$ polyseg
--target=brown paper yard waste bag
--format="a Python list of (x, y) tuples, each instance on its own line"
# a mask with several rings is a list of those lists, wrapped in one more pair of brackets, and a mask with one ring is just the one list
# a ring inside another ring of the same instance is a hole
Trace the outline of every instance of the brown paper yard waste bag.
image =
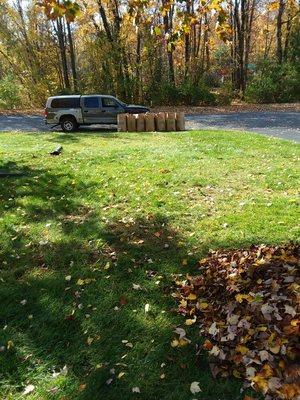
[(150, 132), (155, 131), (155, 127), (154, 114), (150, 113), (149, 114), (145, 114), (145, 125), (146, 131)]
[(166, 118), (166, 130), (169, 131), (176, 131), (176, 114), (174, 113), (167, 113)]
[(146, 131), (150, 132), (159, 131), (157, 132), (172, 131), (185, 131), (185, 122), (184, 113), (180, 112), (178, 113), (170, 112), (168, 113), (160, 112), (156, 114), (151, 113), (141, 114), (118, 114), (118, 132), (125, 132), (127, 131), (132, 132), (142, 132)]
[(137, 132), (144, 132), (145, 130), (145, 114), (138, 114), (137, 117), (136, 124), (136, 128)]
[(180, 112), (176, 114), (176, 127), (177, 131), (184, 131), (185, 129), (185, 122), (184, 113), (182, 112)]
[(166, 129), (166, 117), (165, 113), (161, 112), (155, 115), (156, 130), (159, 132), (164, 132)]
[(127, 130), (127, 118), (126, 114), (118, 114), (117, 119), (118, 127), (118, 131), (121, 132), (126, 132)]
[(127, 126), (128, 132), (135, 132), (136, 130), (136, 115), (134, 114), (128, 114), (127, 117)]

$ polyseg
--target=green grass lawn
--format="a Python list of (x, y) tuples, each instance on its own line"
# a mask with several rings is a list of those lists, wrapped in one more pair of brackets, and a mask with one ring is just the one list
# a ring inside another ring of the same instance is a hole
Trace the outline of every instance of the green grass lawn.
[[(142, 399), (146, 400), (243, 399), (245, 394), (240, 394), (241, 381), (233, 380), (212, 379), (207, 361), (203, 355), (196, 357), (195, 345), (201, 341), (195, 327), (185, 329), (193, 343), (177, 350), (170, 346), (176, 325), (183, 324), (183, 319), (170, 311), (175, 305), (169, 288), (173, 273), (192, 273), (196, 271), (195, 264), (209, 249), (242, 247), (255, 243), (279, 243), (296, 240), (299, 233), (298, 193), (299, 183), (299, 146), (293, 143), (250, 134), (203, 131), (186, 133), (144, 134), (82, 133), (70, 135), (56, 133), (50, 134), (0, 133), (0, 169), (25, 171), (22, 177), (0, 178), (0, 347), (0, 399), (23, 399), (23, 388), (30, 383), (36, 387), (27, 399), (63, 399), (110, 400)], [(199, 381), (203, 392), (193, 396), (189, 389), (192, 381)], [(58, 144), (63, 144), (63, 153), (55, 158), (47, 154)], [(140, 387), (141, 394), (132, 393), (132, 387)], [(133, 289), (133, 284), (140, 285), (141, 290)], [(145, 304), (151, 307), (145, 314)]]

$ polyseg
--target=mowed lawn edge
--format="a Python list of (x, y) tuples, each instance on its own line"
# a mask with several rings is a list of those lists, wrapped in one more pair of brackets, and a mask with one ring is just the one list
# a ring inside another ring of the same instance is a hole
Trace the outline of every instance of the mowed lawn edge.
[[(195, 357), (195, 345), (201, 342), (196, 327), (185, 327), (192, 344), (180, 349), (171, 348), (175, 327), (183, 324), (183, 320), (170, 311), (175, 306), (170, 289), (174, 273), (195, 273), (198, 260), (212, 248), (243, 248), (255, 243), (280, 243), (299, 240), (299, 145), (281, 140), (237, 132), (202, 131), (197, 132), (140, 134), (122, 133), (81, 133), (69, 135), (56, 133), (0, 133), (0, 168), (12, 171), (22, 171), (24, 176), (0, 178), (0, 285), (1, 310), (0, 361), (1, 399), (21, 399), (25, 387), (31, 384), (35, 388), (26, 398), (33, 399), (150, 399), (243, 399), (245, 395), (240, 393), (241, 382), (234, 379), (212, 379), (205, 356)], [(202, 391), (197, 397), (191, 394), (189, 388), (192, 381), (199, 381)], [(60, 143), (63, 147), (62, 155), (55, 157), (48, 155)], [(133, 387), (139, 387), (141, 393), (132, 393)]]

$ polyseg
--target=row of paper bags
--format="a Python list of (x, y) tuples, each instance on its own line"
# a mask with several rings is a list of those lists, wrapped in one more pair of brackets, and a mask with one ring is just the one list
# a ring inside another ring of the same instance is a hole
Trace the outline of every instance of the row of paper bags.
[(184, 113), (170, 113), (161, 112), (159, 113), (133, 114), (118, 114), (118, 131), (121, 132), (148, 132), (157, 131), (161, 132), (168, 131), (185, 131), (185, 122)]

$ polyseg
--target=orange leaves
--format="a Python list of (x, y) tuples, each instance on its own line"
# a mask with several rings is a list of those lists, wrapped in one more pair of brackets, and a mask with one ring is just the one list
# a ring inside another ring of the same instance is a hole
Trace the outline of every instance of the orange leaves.
[(236, 352), (243, 354), (241, 355), (245, 355), (247, 354), (249, 350), (246, 346), (239, 345), (235, 348)]
[(278, 0), (274, 0), (276, 1), (272, 1), (268, 6), (268, 10), (270, 11), (273, 11), (278, 10), (279, 6), (279, 2)]
[(268, 384), (266, 378), (260, 375), (256, 375), (252, 380), (252, 381), (254, 384), (254, 388), (256, 388), (265, 393), (268, 391)]
[(278, 389), (279, 383), (279, 379), (273, 376), (275, 372), (271, 367), (269, 364), (264, 364), (264, 365), (259, 372), (259, 373), (252, 377), (251, 378), (252, 383), (254, 387), (254, 388), (258, 389), (264, 393), (267, 393), (270, 389), (272, 393), (273, 392)]
[(202, 311), (206, 310), (209, 306), (210, 305), (206, 302), (200, 302), (198, 305), (199, 309)]
[(193, 319), (186, 319), (185, 324), (189, 326), (194, 324), (195, 323), (197, 319), (195, 315)]
[(241, 303), (244, 301), (242, 300), (246, 300), (248, 302), (252, 301), (252, 297), (250, 295), (240, 294), (240, 293), (235, 296), (235, 297), (238, 302)]
[(188, 300), (192, 300), (192, 301), (197, 299), (197, 298), (196, 294), (192, 293), (191, 292), (187, 298)]
[(211, 350), (213, 348), (213, 344), (208, 340), (205, 340), (204, 345), (203, 343), (203, 348), (206, 350)]
[(67, 0), (62, 1), (54, 0), (41, 0), (36, 3), (43, 9), (47, 17), (52, 20), (65, 16), (69, 22), (73, 22), (80, 12), (80, 7), (78, 3)]
[(299, 291), (297, 266), (299, 247), (293, 244), (281, 247), (254, 246), (247, 250), (226, 252), (222, 251), (213, 252), (211, 256), (199, 262), (200, 276), (186, 276), (185, 280), (176, 282), (177, 290), (172, 296), (179, 302), (178, 312), (186, 317), (186, 325), (200, 324), (200, 332), (206, 339), (201, 348), (208, 352), (213, 376), (220, 375), (225, 377), (231, 374), (236, 377), (247, 381), (247, 385), (275, 398), (291, 399), (298, 395), (296, 382), (300, 375), (300, 366), (296, 363), (299, 352), (298, 341), (300, 320), (296, 317), (299, 313), (297, 298)]
[(264, 364), (261, 370), (260, 374), (264, 376), (265, 378), (269, 378), (273, 376), (274, 372), (274, 371), (269, 364)]
[(182, 338), (180, 339), (176, 339), (172, 340), (171, 345), (171, 347), (175, 348), (176, 347), (183, 347), (187, 345), (188, 343), (189, 345), (189, 341), (185, 340), (187, 339)]
[(171, 343), (171, 347), (175, 348), (177, 347), (181, 347), (185, 346), (190, 343), (190, 340), (186, 338), (186, 333), (184, 329), (182, 328), (176, 328), (174, 332), (179, 335), (179, 338), (177, 338), (173, 339)]
[(300, 388), (299, 384), (293, 383), (291, 384), (284, 384), (281, 389), (281, 393), (285, 396), (285, 398), (289, 400), (296, 399), (300, 394)]

